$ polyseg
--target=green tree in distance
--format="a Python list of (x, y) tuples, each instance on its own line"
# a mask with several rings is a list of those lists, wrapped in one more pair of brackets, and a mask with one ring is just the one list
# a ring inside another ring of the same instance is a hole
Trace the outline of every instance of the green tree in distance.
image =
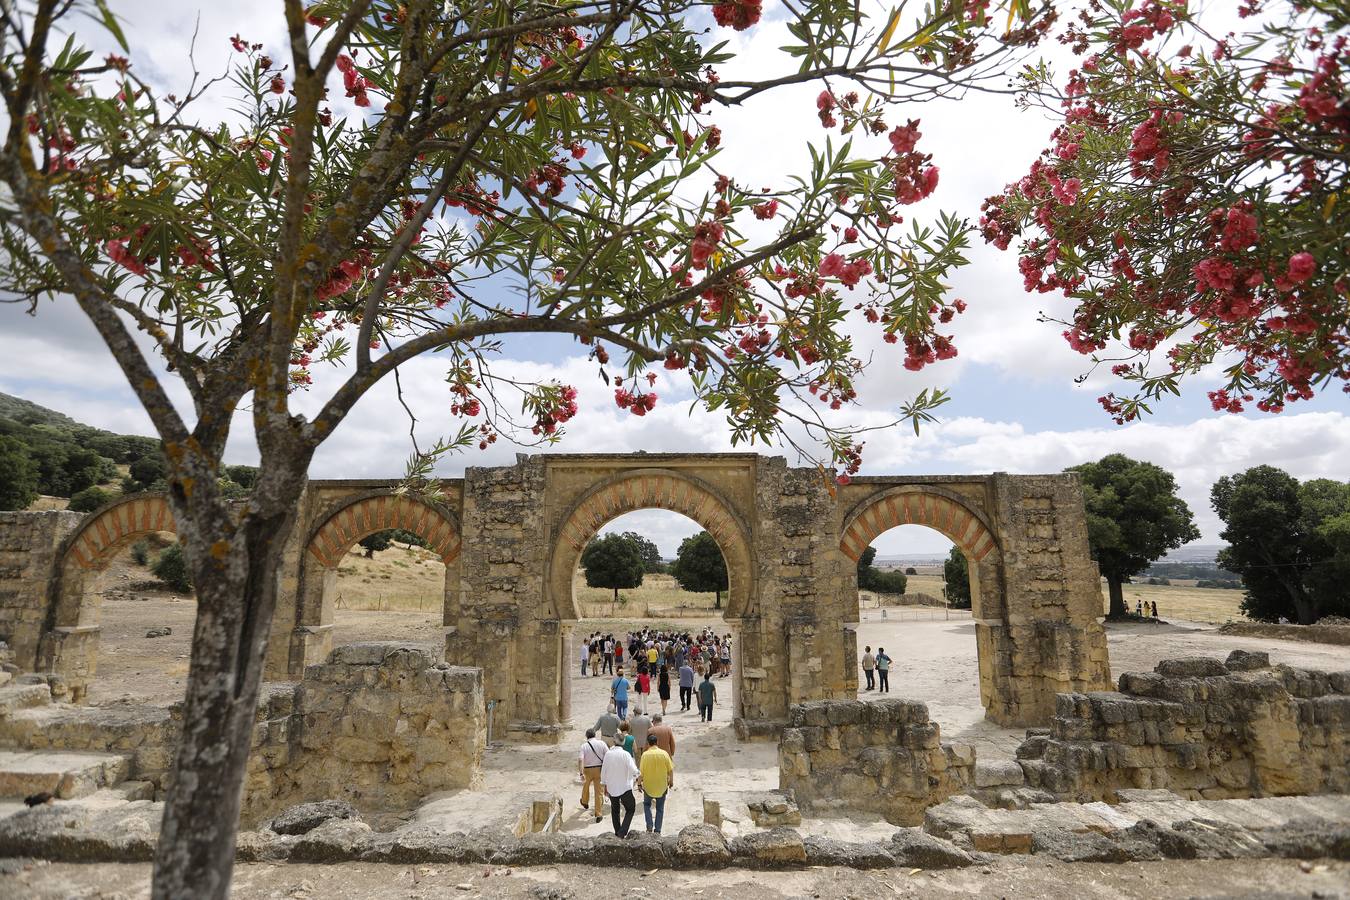
[(904, 594), (907, 587), (907, 576), (904, 572), (883, 570), (873, 566), (877, 550), (870, 544), (859, 558), (857, 565), (858, 588), (888, 594)]
[(38, 497), (38, 467), (22, 443), (12, 438), (0, 435), (0, 510), (24, 510)]
[(1171, 473), (1151, 463), (1134, 460), (1121, 454), (1110, 454), (1096, 462), (1079, 465), (1065, 470), (1078, 473), (1082, 481), (1091, 550), (1103, 577), (1107, 580), (1111, 617), (1126, 617), (1128, 613), (1123, 597), (1123, 583), (1166, 553), (1200, 537), (1187, 504), (1176, 494), (1176, 483)]
[(722, 609), (721, 593), (728, 588), (728, 572), (722, 552), (715, 539), (705, 530), (682, 540), (670, 570), (671, 574), (683, 590), (698, 593), (715, 592), (715, 609)]
[(643, 562), (644, 573), (649, 574), (662, 573), (665, 569), (659, 549), (653, 541), (638, 533), (629, 531), (622, 534), (637, 548)]
[(391, 535), (390, 530), (381, 530), (367, 535), (358, 541), (358, 545), (364, 548), (366, 559), (373, 559), (375, 553), (387, 549), (391, 543)]
[(643, 582), (644, 571), (643, 560), (639, 547), (624, 534), (611, 533), (592, 540), (583, 551), (580, 562), (584, 570), (587, 586), (614, 589), (614, 602), (618, 602), (620, 589), (638, 588)]
[(1218, 565), (1239, 575), (1246, 590), (1242, 608), (1247, 617), (1272, 622), (1284, 617), (1306, 625), (1327, 614), (1350, 612), (1350, 600), (1343, 575), (1350, 574), (1350, 486), (1321, 478), (1303, 484), (1279, 468), (1263, 465), (1217, 480), (1211, 491), (1211, 504), (1226, 526), (1220, 537), (1229, 544), (1218, 557)]
[(959, 547), (953, 544), (943, 567), (947, 604), (954, 608), (970, 608), (972, 603), (967, 559)]

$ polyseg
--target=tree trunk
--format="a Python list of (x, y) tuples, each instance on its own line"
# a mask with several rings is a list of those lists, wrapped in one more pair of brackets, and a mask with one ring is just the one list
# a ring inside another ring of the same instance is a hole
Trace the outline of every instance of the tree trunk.
[(721, 610), (722, 608), (721, 594), (720, 590), (715, 592), (715, 610)]
[(1123, 598), (1123, 581), (1121, 577), (1108, 574), (1106, 576), (1110, 604), (1108, 614), (1110, 618), (1120, 618), (1128, 615), (1128, 609)]
[(619, 590), (616, 586), (613, 590), (614, 591), (613, 598), (613, 602), (616, 606), (619, 598)]
[[(160, 836), (155, 855), (152, 894), (155, 900), (186, 897), (223, 899), (229, 896), (240, 807), (267, 642), (275, 605), (278, 573), (285, 537), (294, 513), (293, 499), (284, 512), (265, 517), (252, 515), (240, 525), (244, 533), (229, 555), (217, 556), (211, 551), (234, 536), (184, 528), (195, 547), (198, 607), (183, 718), (183, 732), (166, 798)], [(296, 495), (303, 489), (304, 477), (299, 475)]]

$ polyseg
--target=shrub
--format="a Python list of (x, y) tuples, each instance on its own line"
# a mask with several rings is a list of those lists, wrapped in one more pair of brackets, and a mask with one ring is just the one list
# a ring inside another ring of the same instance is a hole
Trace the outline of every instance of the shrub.
[(162, 581), (174, 590), (180, 593), (189, 593), (192, 589), (192, 582), (190, 573), (180, 545), (176, 543), (171, 545), (158, 555), (152, 567), (152, 572)]
[(72, 495), (67, 509), (76, 512), (90, 512), (108, 503), (114, 497), (111, 493), (98, 487), (88, 487)]
[(132, 545), (130, 552), (133, 560), (139, 565), (144, 566), (148, 564), (149, 554), (149, 544), (144, 540), (139, 540)]
[(908, 575), (917, 575), (918, 573), (916, 568), (911, 566), (905, 568), (905, 573), (908, 577)]

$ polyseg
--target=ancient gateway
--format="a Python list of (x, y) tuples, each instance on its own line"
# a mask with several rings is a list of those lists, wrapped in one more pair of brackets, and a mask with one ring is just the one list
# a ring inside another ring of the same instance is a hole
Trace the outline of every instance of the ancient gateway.
[[(337, 564), (357, 541), (378, 529), (403, 528), (421, 535), (445, 562), (444, 658), (455, 665), (480, 667), (499, 738), (553, 740), (569, 716), (569, 636), (579, 618), (572, 577), (583, 546), (603, 525), (622, 514), (645, 508), (668, 509), (697, 521), (717, 539), (731, 574), (726, 619), (738, 652), (736, 724), (741, 736), (778, 734), (794, 703), (854, 697), (857, 685), (857, 558), (876, 536), (902, 523), (930, 526), (960, 546), (970, 561), (981, 695), (989, 718), (1006, 726), (1050, 721), (1057, 693), (1106, 689), (1109, 675), (1098, 574), (1089, 553), (1080, 487), (1075, 475), (862, 476), (843, 486), (827, 484), (815, 469), (789, 467), (782, 458), (747, 454), (637, 454), (616, 455), (521, 455), (514, 466), (469, 468), (463, 479), (446, 479), (439, 501), (398, 494), (392, 481), (311, 481), (288, 542), (267, 666), (269, 680), (294, 680), (330, 655)], [(58, 674), (77, 700), (94, 674), (100, 633), (98, 598), (90, 589), (95, 573), (138, 536), (175, 528), (163, 496), (129, 496), (86, 516), (61, 512), (0, 514), (0, 638), (9, 643), (21, 668)]]

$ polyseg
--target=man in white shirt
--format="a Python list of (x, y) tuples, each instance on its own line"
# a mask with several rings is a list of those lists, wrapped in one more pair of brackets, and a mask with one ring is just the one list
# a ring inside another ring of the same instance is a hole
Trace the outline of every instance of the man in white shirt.
[[(583, 781), (582, 785), (581, 804), (583, 811), (590, 805), (589, 799), (592, 786), (595, 794), (594, 818), (597, 823), (602, 819), (603, 800), (601, 779), (603, 762), (607, 756), (617, 754), (608, 754), (605, 742), (596, 737), (595, 729), (587, 729), (586, 738), (580, 749), (578, 760)], [(627, 757), (627, 752), (618, 754)]]
[[(605, 755), (600, 773), (600, 782), (609, 798), (612, 822), (615, 835), (621, 837), (627, 837), (636, 806), (633, 790), (640, 771), (632, 756), (626, 752), (616, 750)], [(620, 805), (623, 809), (622, 823), (620, 819)]]

